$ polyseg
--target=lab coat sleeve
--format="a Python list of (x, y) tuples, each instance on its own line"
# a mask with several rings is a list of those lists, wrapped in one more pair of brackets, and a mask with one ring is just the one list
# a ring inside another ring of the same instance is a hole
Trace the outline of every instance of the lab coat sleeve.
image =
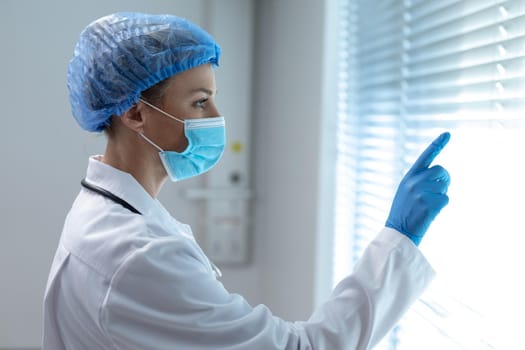
[(344, 279), (337, 285), (328, 301), (321, 305), (307, 322), (301, 324), (314, 345), (313, 349), (372, 349), (398, 321), (423, 292), (435, 276), (435, 272), (413, 242), (404, 235), (390, 228), (384, 228), (377, 238), (371, 242), (356, 265), (354, 273)]
[(395, 230), (385, 229), (365, 251), (354, 273), (339, 283), (328, 301), (317, 310), (308, 321), (291, 323), (277, 318), (263, 305), (252, 307), (239, 295), (229, 293), (213, 275), (197, 249), (189, 241), (184, 239), (159, 241), (142, 248), (129, 257), (112, 279), (107, 295), (100, 312), (101, 324), (116, 349), (187, 349), (229, 349), (233, 350), (250, 349), (284, 349), (288, 350), (311, 349), (370, 349), (395, 324), (410, 305), (422, 292), (432, 276), (433, 271), (414, 245)]

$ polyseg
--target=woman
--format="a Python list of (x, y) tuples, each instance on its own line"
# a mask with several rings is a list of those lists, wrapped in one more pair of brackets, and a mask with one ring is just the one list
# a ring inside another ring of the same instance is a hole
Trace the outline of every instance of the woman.
[(117, 13), (92, 22), (81, 34), (68, 70), (68, 84), (73, 115), (84, 130), (106, 132), (108, 141), (104, 155), (91, 157), (82, 189), (68, 214), (50, 273), (44, 303), (44, 326), (43, 349), (317, 349), (369, 349), (379, 341), (423, 291), (433, 276), (433, 271), (417, 247), (432, 220), (447, 203), (448, 173), (440, 166), (428, 167), (449, 139), (448, 133), (441, 135), (419, 158), (400, 184), (385, 228), (367, 249), (352, 275), (343, 280), (334, 290), (332, 296), (305, 322), (287, 322), (276, 317), (263, 305), (252, 307), (241, 296), (229, 293), (217, 279), (214, 268), (194, 239), (190, 228), (174, 219), (156, 198), (165, 180), (179, 181), (206, 172), (219, 160), (225, 145), (225, 124), (215, 104), (216, 89), (213, 68), (219, 63), (220, 49), (209, 35), (196, 25), (175, 16), (132, 13)]

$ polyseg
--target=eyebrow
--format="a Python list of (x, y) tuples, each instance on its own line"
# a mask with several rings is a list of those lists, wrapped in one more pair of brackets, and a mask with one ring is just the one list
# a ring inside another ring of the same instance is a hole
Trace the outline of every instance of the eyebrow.
[[(203, 87), (199, 88), (198, 88), (191, 90), (191, 93), (202, 92), (203, 92), (211, 96), (214, 95), (214, 92), (212, 90), (205, 88), (201, 88)], [(215, 96), (218, 92), (218, 91), (218, 90), (215, 91)]]

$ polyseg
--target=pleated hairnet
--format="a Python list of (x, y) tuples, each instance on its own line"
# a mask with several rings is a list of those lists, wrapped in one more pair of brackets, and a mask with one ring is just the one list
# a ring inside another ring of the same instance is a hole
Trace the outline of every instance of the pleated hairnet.
[(212, 37), (198, 26), (182, 18), (170, 15), (154, 15), (138, 13), (116, 13), (99, 19), (88, 25), (80, 35), (68, 68), (67, 83), (70, 95), (70, 101), (73, 115), (81, 127), (88, 131), (102, 131), (112, 115), (120, 115), (136, 103), (142, 91), (176, 74), (206, 63), (218, 65), (220, 54), (220, 49)]

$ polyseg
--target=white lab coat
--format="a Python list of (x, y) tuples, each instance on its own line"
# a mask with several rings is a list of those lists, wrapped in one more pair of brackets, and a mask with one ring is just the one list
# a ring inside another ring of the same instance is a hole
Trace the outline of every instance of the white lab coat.
[(337, 285), (329, 299), (315, 311), (307, 322), (288, 322), (274, 316), (264, 304), (252, 307), (241, 296), (229, 293), (215, 276), (213, 266), (194, 239), (190, 227), (177, 221), (129, 175), (100, 162), (96, 156), (89, 159), (87, 180), (124, 199), (140, 211), (142, 215), (135, 214), (101, 195), (82, 189), (69, 212), (51, 269), (45, 294), (43, 350), (150, 349), (180, 349), (189, 350), (206, 349), (257, 350), (286, 349), (371, 349), (396, 323), (407, 309), (421, 294), (435, 274), (416, 246), (408, 239), (396, 231), (385, 228), (366, 250), (352, 274)]

